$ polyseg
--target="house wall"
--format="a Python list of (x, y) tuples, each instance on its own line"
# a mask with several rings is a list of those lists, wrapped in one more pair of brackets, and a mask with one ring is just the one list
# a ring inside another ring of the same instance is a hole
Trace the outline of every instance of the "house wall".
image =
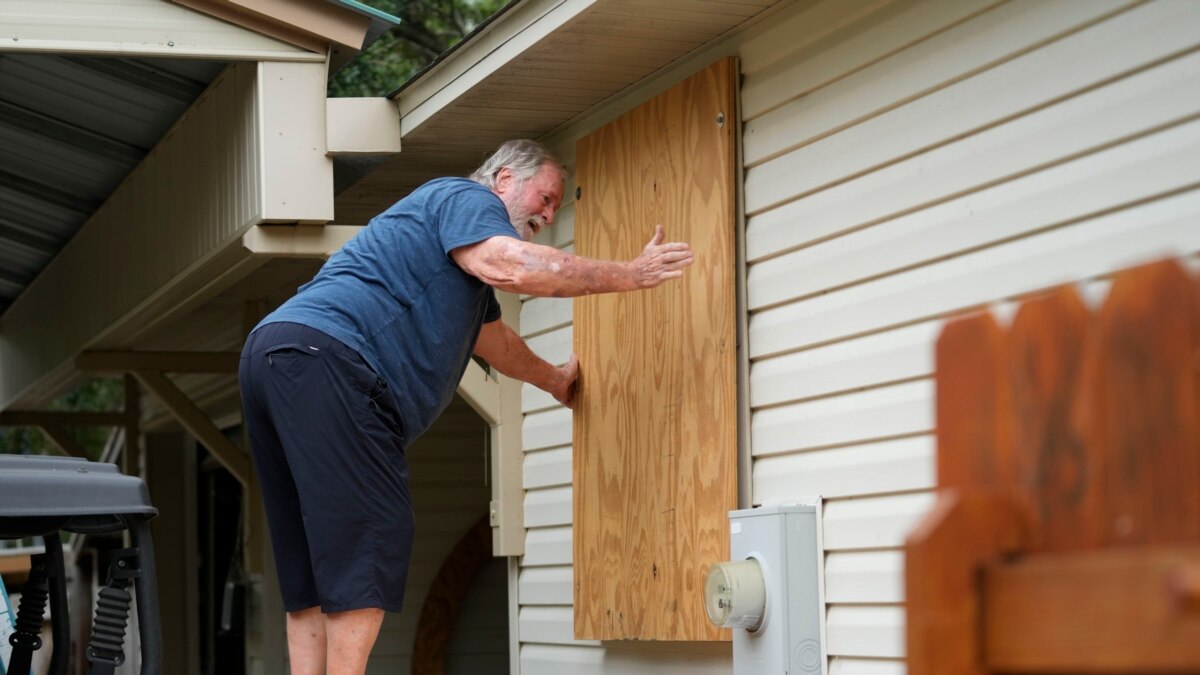
[[(403, 610), (386, 616), (368, 667), (367, 675), (391, 675), (411, 672), (414, 636), (424, 601), (441, 565), (457, 542), (488, 509), (491, 494), (486, 478), (484, 456), (486, 425), (463, 401), (457, 400), (431, 428), (408, 449), (410, 488), (416, 520), (416, 530)], [(480, 572), (462, 606), (447, 651), (447, 675), (504, 673), (508, 671), (507, 585), (504, 559), (494, 558)]]
[[(1091, 301), (1100, 298), (1113, 271), (1156, 256), (1181, 255), (1198, 266), (1200, 246), (1200, 7), (1188, 0), (1011, 2), (825, 0), (795, 4), (686, 61), (546, 140), (570, 165), (577, 139), (726, 53), (741, 57), (745, 236), (752, 502), (758, 504), (817, 494), (825, 499), (827, 638), (831, 674), (896, 675), (904, 672), (902, 540), (931, 503), (934, 480), (933, 343), (945, 318), (992, 305), (1003, 313), (1013, 299), (1057, 284), (1078, 281)], [(727, 644), (581, 643), (572, 639), (571, 498), (571, 414), (528, 385), (523, 392), (527, 545), (517, 573), (521, 673), (728, 673), (732, 667)], [(520, 330), (540, 355), (560, 363), (571, 353), (571, 300), (525, 299)], [(545, 242), (571, 250), (573, 185), (566, 186), (567, 202)]]

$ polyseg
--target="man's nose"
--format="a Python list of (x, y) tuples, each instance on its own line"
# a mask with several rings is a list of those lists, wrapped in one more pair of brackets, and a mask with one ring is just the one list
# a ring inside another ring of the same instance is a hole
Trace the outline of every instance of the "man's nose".
[(552, 225), (556, 214), (556, 208), (552, 206), (547, 206), (543, 211), (543, 217), (545, 220), (547, 226)]

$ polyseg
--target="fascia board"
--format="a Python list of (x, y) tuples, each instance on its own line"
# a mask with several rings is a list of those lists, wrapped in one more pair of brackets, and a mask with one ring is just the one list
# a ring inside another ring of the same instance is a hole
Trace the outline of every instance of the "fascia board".
[(331, 98), (326, 100), (327, 153), (331, 156), (368, 156), (389, 155), (401, 152), (401, 138), (398, 112), (396, 102), (379, 96), (359, 98)]
[(4, 16), (5, 34), (0, 44), (0, 52), (25, 52), (121, 56), (194, 58), (228, 60), (325, 61), (324, 49), (316, 53), (171, 3), (158, 0), (125, 0), (121, 2), (74, 2), (67, 0), (0, 0), (0, 15)]
[(363, 49), (371, 24), (370, 18), (352, 10), (320, 0), (171, 0), (177, 3), (254, 31), (324, 54), (331, 42), (356, 50)]
[(483, 82), (486, 78), (595, 4), (596, 0), (529, 0), (508, 12), (472, 40), (471, 44), (460, 47), (451, 56), (404, 89), (395, 98), (399, 103), (402, 136), (411, 132), (468, 91)]

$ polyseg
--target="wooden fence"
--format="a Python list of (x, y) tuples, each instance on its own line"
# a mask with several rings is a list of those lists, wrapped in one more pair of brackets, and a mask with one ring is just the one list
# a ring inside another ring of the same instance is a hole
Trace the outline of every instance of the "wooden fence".
[(938, 502), (908, 539), (906, 569), (909, 673), (963, 675), (1002, 672), (1044, 673), (1200, 672), (1200, 280), (1192, 279), (1178, 263), (1168, 260), (1119, 273), (1102, 307), (1091, 312), (1071, 286), (1023, 303), (1009, 328), (986, 313), (947, 324), (937, 345)]

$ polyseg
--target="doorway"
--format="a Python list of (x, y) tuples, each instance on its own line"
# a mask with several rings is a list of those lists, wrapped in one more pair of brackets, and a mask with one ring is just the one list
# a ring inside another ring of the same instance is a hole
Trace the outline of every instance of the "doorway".
[[(394, 675), (413, 672), (412, 659), (422, 608), (445, 563), (453, 564), (453, 553), (479, 519), (487, 515), (491, 497), (487, 461), (489, 427), (465, 401), (458, 396), (431, 428), (408, 449), (409, 481), (415, 513), (416, 531), (403, 610), (385, 619), (367, 671), (368, 675)], [(496, 675), (509, 672), (507, 573), (506, 559), (490, 557), (490, 544), (479, 568), (472, 565), (471, 582), (455, 593), (461, 597), (456, 615), (443, 627), (449, 634), (440, 636), (446, 675)]]

